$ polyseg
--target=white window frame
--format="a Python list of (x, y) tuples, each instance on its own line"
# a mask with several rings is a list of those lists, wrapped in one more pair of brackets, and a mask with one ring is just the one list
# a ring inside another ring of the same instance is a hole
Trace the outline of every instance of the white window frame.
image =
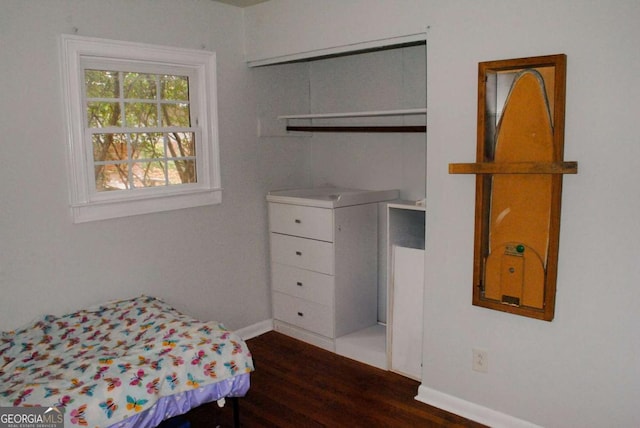
[[(66, 117), (70, 204), (74, 223), (78, 223), (221, 203), (222, 193), (220, 174), (217, 110), (216, 65), (216, 56), (214, 52), (68, 35), (61, 35), (61, 61)], [(196, 129), (196, 160), (197, 182), (193, 183), (158, 187), (97, 192), (95, 188), (93, 151), (88, 140), (86, 107), (84, 103), (84, 67), (101, 61), (128, 63), (137, 69), (156, 70), (160, 73), (170, 67), (186, 71), (190, 76), (190, 103)]]

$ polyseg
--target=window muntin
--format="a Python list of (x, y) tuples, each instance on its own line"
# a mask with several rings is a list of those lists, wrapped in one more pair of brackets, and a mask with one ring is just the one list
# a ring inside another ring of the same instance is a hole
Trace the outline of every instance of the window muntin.
[(86, 133), (92, 147), (95, 192), (103, 192), (190, 184), (198, 182), (196, 161), (198, 128), (192, 126), (190, 99), (190, 75), (178, 72), (153, 73), (136, 71), (126, 71), (126, 66), (117, 68), (113, 65), (86, 61), (83, 68), (84, 80), (84, 94), (87, 126)]
[(93, 132), (91, 136), (93, 148), (93, 160), (95, 171), (95, 192), (107, 191), (197, 183), (195, 150), (195, 133), (175, 132), (155, 133), (107, 133)]

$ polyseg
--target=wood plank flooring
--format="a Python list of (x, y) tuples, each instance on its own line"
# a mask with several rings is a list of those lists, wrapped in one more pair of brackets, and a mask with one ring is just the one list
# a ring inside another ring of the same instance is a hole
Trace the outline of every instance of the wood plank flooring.
[[(419, 383), (408, 378), (351, 360), (272, 331), (247, 341), (253, 356), (256, 369), (251, 376), (251, 387), (245, 398), (240, 398), (240, 417), (242, 427), (439, 427), (483, 427), (483, 425), (465, 419), (415, 400)], [(186, 415), (193, 428), (233, 427), (231, 402), (221, 410), (214, 402), (193, 410)]]

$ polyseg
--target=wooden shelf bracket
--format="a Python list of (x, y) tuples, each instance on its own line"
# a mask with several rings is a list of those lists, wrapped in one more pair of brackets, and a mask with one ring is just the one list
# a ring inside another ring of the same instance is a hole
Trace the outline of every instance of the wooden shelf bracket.
[(452, 174), (577, 174), (578, 170), (577, 162), (571, 161), (569, 162), (551, 162), (547, 163), (541, 162), (519, 162), (505, 163), (491, 162), (469, 163), (453, 163), (449, 164), (449, 173)]

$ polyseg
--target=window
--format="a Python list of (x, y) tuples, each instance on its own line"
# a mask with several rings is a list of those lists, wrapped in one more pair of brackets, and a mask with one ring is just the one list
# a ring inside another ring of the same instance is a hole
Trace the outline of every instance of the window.
[(70, 199), (74, 223), (220, 203), (221, 197), (217, 134), (215, 53), (208, 52), (64, 35), (62, 39), (62, 58), (67, 116), (70, 189)]

